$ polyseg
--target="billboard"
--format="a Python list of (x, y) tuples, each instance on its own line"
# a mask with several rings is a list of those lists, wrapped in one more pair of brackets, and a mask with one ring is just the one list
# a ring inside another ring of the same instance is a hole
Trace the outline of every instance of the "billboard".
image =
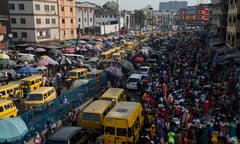
[(185, 13), (188, 14), (197, 14), (197, 11), (195, 7), (189, 7), (188, 9), (187, 7)]

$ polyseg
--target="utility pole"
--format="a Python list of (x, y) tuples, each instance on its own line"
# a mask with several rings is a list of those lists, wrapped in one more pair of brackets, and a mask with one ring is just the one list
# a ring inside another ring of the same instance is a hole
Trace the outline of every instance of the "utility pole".
[(118, 28), (117, 33), (118, 31), (118, 35), (119, 37), (119, 32), (121, 24), (120, 26), (120, 24), (121, 14), (119, 10), (119, 0), (116, 0), (117, 6), (117, 15), (118, 21), (117, 19), (118, 23)]

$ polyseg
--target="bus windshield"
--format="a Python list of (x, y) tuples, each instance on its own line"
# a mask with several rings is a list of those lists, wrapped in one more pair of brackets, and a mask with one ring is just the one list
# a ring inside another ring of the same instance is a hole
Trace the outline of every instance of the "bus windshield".
[(36, 101), (44, 99), (43, 98), (41, 94), (30, 94), (27, 100), (30, 101)]
[(97, 122), (100, 121), (100, 115), (99, 114), (89, 113), (83, 113), (82, 116), (82, 120), (95, 121)]

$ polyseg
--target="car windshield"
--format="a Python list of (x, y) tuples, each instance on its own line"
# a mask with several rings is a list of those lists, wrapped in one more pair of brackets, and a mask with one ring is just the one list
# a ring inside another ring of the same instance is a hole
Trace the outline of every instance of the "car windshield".
[(128, 82), (138, 82), (138, 79), (134, 78), (129, 78)]
[(148, 72), (148, 68), (140, 68), (140, 71), (143, 72)]

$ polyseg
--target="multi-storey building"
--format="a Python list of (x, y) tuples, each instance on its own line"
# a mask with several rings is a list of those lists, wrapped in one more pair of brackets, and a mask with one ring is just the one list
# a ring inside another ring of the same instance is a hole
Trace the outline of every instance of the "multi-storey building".
[(240, 1), (236, 0), (229, 0), (228, 10), (227, 23), (226, 41), (227, 46), (231, 48), (238, 48), (240, 45)]
[(59, 19), (59, 26), (60, 40), (64, 40), (75, 39), (77, 38), (76, 27), (76, 12), (75, 1), (73, 0), (58, 0)]
[(204, 5), (203, 6), (199, 5), (200, 6), (193, 6), (185, 8), (180, 8), (178, 12), (178, 24), (193, 26), (206, 26), (208, 23), (209, 16), (208, 7)]
[(8, 43), (5, 41), (7, 36), (7, 30), (6, 26), (4, 22), (7, 21), (7, 17), (5, 16), (0, 15), (0, 49), (4, 49), (8, 48)]
[(170, 12), (177, 13), (180, 8), (186, 8), (188, 4), (187, 1), (170, 1), (168, 2), (160, 2), (159, 5), (159, 11), (164, 12)]
[(212, 3), (209, 9), (209, 19), (210, 33), (212, 37), (217, 37), (223, 40), (225, 40), (226, 36), (226, 31), (227, 21), (226, 16), (227, 18), (228, 2), (229, 1), (223, 0), (212, 0)]
[(42, 1), (38, 0), (8, 0), (8, 4), (9, 12), (9, 18), (10, 22), (11, 32), (13, 36), (13, 41), (30, 42), (36, 43), (57, 40), (59, 39), (58, 20), (58, 14), (57, 1), (59, 0), (46, 0)]
[(76, 13), (77, 23), (76, 27), (77, 29), (77, 33), (81, 35), (89, 35), (91, 31), (93, 34), (94, 32), (95, 22), (95, 18), (94, 14), (95, 10), (95, 4), (88, 2), (80, 2), (76, 1)]

